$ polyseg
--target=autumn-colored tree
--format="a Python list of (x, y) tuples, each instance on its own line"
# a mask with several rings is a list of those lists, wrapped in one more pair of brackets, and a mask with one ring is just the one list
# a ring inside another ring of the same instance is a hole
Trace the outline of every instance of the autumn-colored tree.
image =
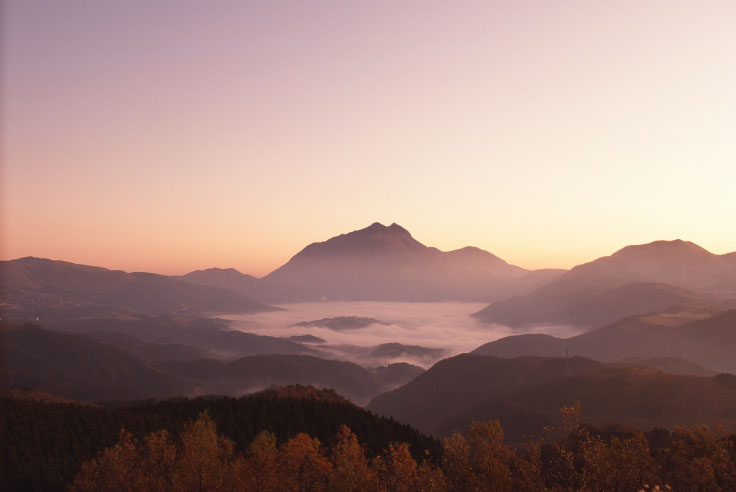
[(301, 432), (282, 446), (279, 458), (280, 490), (284, 492), (321, 492), (326, 490), (332, 467), (328, 459), (322, 454), (320, 442)]
[(601, 492), (637, 490), (644, 484), (657, 483), (656, 465), (651, 455), (648, 442), (642, 433), (636, 433), (631, 438), (623, 439), (614, 436), (608, 444), (599, 439), (593, 441), (585, 450), (585, 466), (582, 471), (586, 476), (583, 481), (589, 485), (588, 490)]
[(448, 492), (465, 492), (471, 490), (471, 485), (474, 479), (471, 461), (471, 449), (464, 436), (459, 433), (455, 433), (451, 436), (444, 439), (443, 443), (442, 466), (446, 480)]
[(120, 441), (114, 446), (103, 451), (98, 457), (84, 463), (81, 470), (68, 490), (72, 492), (132, 492), (140, 489), (140, 471), (138, 466), (139, 460), (138, 444), (131, 434), (124, 430), (120, 431)]
[(180, 435), (180, 447), (176, 463), (174, 490), (191, 492), (218, 491), (229, 490), (233, 488), (234, 477), (232, 476), (234, 443), (223, 436), (218, 436), (215, 424), (207, 412), (203, 412), (196, 421), (188, 423)]
[(139, 462), (137, 466), (140, 479), (140, 491), (156, 492), (173, 491), (177, 452), (176, 446), (171, 440), (167, 431), (163, 430), (151, 434), (145, 438), (144, 442), (139, 448)]
[(512, 483), (510, 465), (514, 454), (503, 442), (503, 432), (499, 420), (491, 420), (484, 422), (473, 422), (469, 428), (471, 455), (471, 463), (474, 474), (474, 490), (489, 492), (504, 492), (512, 490)]
[(387, 450), (373, 461), (372, 466), (376, 473), (378, 481), (378, 485), (377, 490), (381, 492), (411, 492), (415, 490), (417, 479), (417, 464), (412, 456), (406, 443), (399, 444), (391, 444)]
[(447, 492), (447, 483), (444, 475), (441, 469), (430, 462), (426, 460), (417, 468), (417, 480), (414, 491), (419, 492)]
[(370, 467), (363, 448), (359, 443), (357, 437), (348, 427), (343, 425), (339, 431), (332, 452), (332, 459), (333, 467), (329, 479), (328, 491), (333, 492), (359, 492), (376, 489), (376, 479), (375, 475)]
[(245, 456), (238, 460), (236, 467), (237, 484), (235, 489), (247, 492), (275, 492), (278, 488), (278, 450), (275, 436), (271, 433), (261, 432), (253, 440), (246, 451)]

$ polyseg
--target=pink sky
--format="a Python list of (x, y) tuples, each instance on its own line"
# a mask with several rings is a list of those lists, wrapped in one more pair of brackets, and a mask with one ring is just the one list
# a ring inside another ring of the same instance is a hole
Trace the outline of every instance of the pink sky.
[(736, 250), (736, 7), (733, 1), (705, 1), (329, 2), (37, 1), (5, 1), (2, 84), (2, 259), (32, 255), (125, 269), (177, 273), (210, 266), (233, 267), (258, 276), (270, 272), (307, 244), (378, 222), (403, 224), (420, 241), (446, 250), (474, 244), (523, 267), (568, 267), (610, 253), (627, 244), (678, 238), (691, 240), (718, 254)]

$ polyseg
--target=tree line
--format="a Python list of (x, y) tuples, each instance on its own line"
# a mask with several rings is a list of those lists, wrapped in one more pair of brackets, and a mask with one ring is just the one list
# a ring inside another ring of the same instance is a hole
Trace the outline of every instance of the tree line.
[(392, 442), (406, 442), (418, 460), (427, 451), (433, 456), (439, 456), (441, 449), (439, 441), (393, 419), (381, 417), (354, 405), (330, 390), (319, 390), (295, 386), (277, 393), (267, 392), (238, 398), (218, 397), (183, 398), (159, 401), (120, 403), (104, 407), (78, 404), (47, 402), (0, 397), (0, 488), (3, 492), (22, 491), (62, 491), (80, 470), (82, 463), (96, 456), (101, 450), (116, 445), (123, 427), (134, 439), (141, 439), (150, 433), (165, 430), (172, 436), (179, 435), (190, 420), (195, 420), (202, 411), (207, 411), (219, 430), (235, 443), (235, 453), (242, 453), (260, 432), (269, 431), (280, 445), (300, 433), (305, 433), (318, 439), (326, 445), (331, 445), (341, 426), (346, 425), (356, 434), (370, 457), (376, 456)]
[(118, 442), (85, 464), (69, 486), (69, 492), (120, 491), (305, 492), (445, 492), (587, 491), (736, 491), (736, 436), (705, 427), (679, 428), (673, 431), (659, 430), (646, 435), (635, 431), (609, 433), (596, 431), (578, 424), (580, 406), (562, 408), (562, 438), (550, 442), (539, 441), (519, 447), (504, 445), (502, 428), (497, 420), (473, 423), (466, 433), (456, 433), (444, 439), (439, 459), (428, 453), (416, 460), (406, 443), (391, 443), (378, 456), (370, 457), (356, 435), (345, 425), (341, 426), (329, 446), (303, 432), (280, 444), (271, 432), (260, 432), (241, 453), (235, 451), (235, 442), (217, 432), (216, 425), (206, 412), (186, 424), (177, 437), (164, 430), (152, 433), (139, 440), (123, 430)]

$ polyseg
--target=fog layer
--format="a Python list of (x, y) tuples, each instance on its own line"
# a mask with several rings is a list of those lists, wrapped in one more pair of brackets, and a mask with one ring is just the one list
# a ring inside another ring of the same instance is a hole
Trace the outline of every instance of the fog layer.
[[(575, 335), (578, 331), (566, 326), (541, 326), (524, 331), (512, 330), (507, 326), (482, 324), (469, 316), (485, 306), (480, 303), (452, 302), (420, 303), (388, 302), (309, 302), (279, 305), (283, 311), (241, 315), (221, 315), (217, 317), (232, 321), (232, 328), (251, 333), (280, 337), (288, 337), (309, 334), (323, 339), (328, 343), (314, 346), (326, 351), (331, 357), (350, 360), (368, 366), (404, 361), (427, 367), (442, 358), (471, 351), (483, 344), (509, 335), (523, 333), (543, 333), (563, 337)], [(363, 328), (340, 330), (317, 326), (307, 327), (294, 325), (301, 322), (345, 316), (371, 317), (385, 324), (373, 324)], [(440, 357), (435, 353), (424, 356), (405, 354), (394, 357), (373, 357), (369, 355), (375, 346), (387, 343), (396, 343), (445, 350)]]

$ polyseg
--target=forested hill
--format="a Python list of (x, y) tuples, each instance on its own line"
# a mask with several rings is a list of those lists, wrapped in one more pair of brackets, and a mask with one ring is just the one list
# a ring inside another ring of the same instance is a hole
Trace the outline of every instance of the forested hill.
[(222, 397), (204, 397), (193, 399), (178, 399), (105, 407), (52, 402), (44, 402), (7, 397), (0, 397), (0, 476), (0, 491), (45, 491), (62, 490), (80, 470), (81, 464), (117, 442), (122, 427), (138, 438), (163, 428), (174, 434), (180, 432), (184, 425), (205, 410), (211, 415), (219, 431), (233, 440), (240, 451), (261, 431), (271, 431), (281, 443), (302, 432), (329, 444), (342, 425), (347, 425), (366, 447), (368, 454), (377, 455), (392, 442), (407, 442), (416, 457), (424, 456), (427, 449), (433, 456), (439, 454), (439, 442), (391, 419), (379, 417), (342, 399), (333, 392), (324, 390), (297, 390), (266, 392), (240, 398)]

